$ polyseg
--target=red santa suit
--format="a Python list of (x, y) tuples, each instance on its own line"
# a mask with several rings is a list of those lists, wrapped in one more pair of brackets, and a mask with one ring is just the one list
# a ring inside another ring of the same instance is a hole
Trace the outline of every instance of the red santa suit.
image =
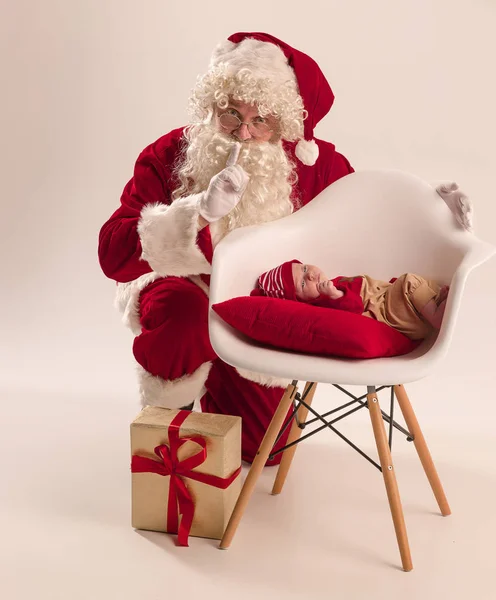
[[(242, 416), (242, 458), (252, 461), (288, 382), (233, 368), (219, 359), (211, 347), (208, 334), (208, 288), (213, 249), (210, 226), (198, 231), (198, 194), (187, 195), (173, 200), (172, 193), (179, 185), (175, 168), (182, 158), (184, 128), (171, 131), (149, 146), (138, 156), (133, 176), (124, 189), (119, 207), (102, 227), (99, 240), (99, 258), (101, 267), (106, 276), (118, 282), (117, 304), (123, 313), (123, 319), (135, 334), (133, 353), (139, 365), (140, 390), (143, 403), (175, 408), (187, 405), (200, 396), (202, 411)], [(232, 53), (242, 53), (243, 47), (255, 40), (265, 46), (277, 46), (288, 70), (295, 74), (298, 88), (308, 114), (300, 140), (282, 141), (285, 154), (296, 166), (297, 179), (291, 196), (295, 210), (309, 202), (334, 181), (352, 172), (349, 161), (336, 151), (332, 143), (313, 138), (313, 128), (331, 107), (334, 95), (315, 61), (267, 34), (234, 34), (221, 57), (225, 65)], [(277, 464), (282, 456), (278, 454), (271, 464)], [(284, 435), (277, 446), (285, 443)]]

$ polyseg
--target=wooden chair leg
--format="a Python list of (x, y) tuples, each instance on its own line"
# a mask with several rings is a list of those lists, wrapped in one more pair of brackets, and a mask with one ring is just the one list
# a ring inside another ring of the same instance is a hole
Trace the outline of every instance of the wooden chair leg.
[(219, 546), (222, 550), (229, 547), (251, 496), (257, 481), (271, 452), (272, 448), (290, 407), (297, 389), (296, 385), (290, 384), (284, 393), (261, 443), (256, 456), (249, 471)]
[(405, 389), (402, 385), (396, 385), (394, 388), (395, 395), (405, 420), (408, 429), (414, 438), (414, 444), (421, 462), (438, 504), (443, 517), (451, 514), (451, 510), (430, 453), (414, 412)]
[[(297, 443), (295, 445), (285, 450), (282, 457), (277, 473), (271, 494), (275, 495), (279, 494), (282, 490), (293, 459), (297, 448)], [(298, 417), (293, 420), (290, 432), (288, 437), (287, 444), (294, 442), (300, 438), (302, 430), (299, 426), (297, 422), (304, 423), (307, 419), (308, 409), (301, 404), (296, 415)], [(303, 395), (307, 394), (305, 400), (306, 404), (311, 405), (317, 387), (317, 383), (307, 382)], [(310, 392), (306, 392), (311, 387)]]
[(369, 411), (383, 475), (400, 553), (403, 569), (410, 572), (413, 568), (402, 506), (395, 474), (393, 467), (392, 459), (378, 399), (375, 390), (368, 393), (367, 398)]

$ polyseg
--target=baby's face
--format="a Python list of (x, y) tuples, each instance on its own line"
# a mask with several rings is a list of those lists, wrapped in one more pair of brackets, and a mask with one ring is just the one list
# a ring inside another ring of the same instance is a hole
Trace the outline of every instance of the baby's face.
[(297, 298), (303, 301), (307, 301), (315, 299), (322, 294), (325, 294), (325, 290), (328, 280), (328, 278), (321, 269), (316, 266), (303, 264), (293, 263), (292, 268), (293, 279)]

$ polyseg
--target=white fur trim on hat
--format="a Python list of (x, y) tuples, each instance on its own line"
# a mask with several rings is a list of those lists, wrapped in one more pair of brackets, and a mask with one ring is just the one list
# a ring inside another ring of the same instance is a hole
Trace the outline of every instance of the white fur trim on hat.
[(303, 139), (298, 142), (295, 149), (295, 153), (298, 159), (304, 164), (308, 166), (313, 166), (317, 160), (319, 154), (319, 150), (318, 146), (314, 140), (305, 140)]
[(210, 68), (223, 64), (228, 65), (231, 74), (236, 75), (241, 69), (248, 69), (260, 78), (270, 79), (275, 87), (291, 81), (297, 91), (297, 80), (293, 69), (289, 66), (285, 55), (281, 48), (275, 44), (250, 38), (248, 38), (237, 44), (227, 40), (219, 44), (213, 52), (210, 63)]

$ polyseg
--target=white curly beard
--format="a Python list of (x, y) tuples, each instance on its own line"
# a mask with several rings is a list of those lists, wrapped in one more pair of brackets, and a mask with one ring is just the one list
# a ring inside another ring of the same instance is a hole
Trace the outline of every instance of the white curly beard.
[[(292, 213), (294, 207), (291, 199), (292, 185), (296, 180), (295, 165), (289, 161), (280, 141), (274, 142), (251, 142), (244, 142), (237, 162), (248, 174), (250, 178), (247, 188), (239, 204), (225, 217), (216, 223), (212, 229), (216, 232), (212, 237), (215, 245), (230, 231), (239, 227), (258, 224), (277, 219)], [(184, 160), (178, 168), (178, 175), (182, 184), (174, 193), (174, 198), (207, 190), (211, 177), (225, 168), (228, 155), (233, 145), (238, 140), (217, 131), (214, 125), (208, 124), (194, 125), (185, 133), (188, 144)]]

